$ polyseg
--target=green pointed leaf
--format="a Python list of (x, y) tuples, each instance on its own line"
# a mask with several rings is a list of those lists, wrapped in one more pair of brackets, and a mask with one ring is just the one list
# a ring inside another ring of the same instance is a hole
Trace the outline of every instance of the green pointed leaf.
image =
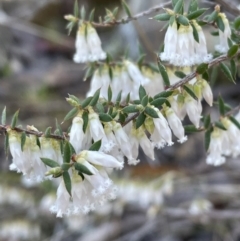
[(208, 22), (213, 22), (217, 19), (218, 15), (218, 13), (215, 9), (209, 16), (208, 18)]
[(164, 91), (154, 96), (154, 99), (161, 98), (166, 98), (170, 97), (173, 93), (175, 91)]
[(89, 21), (92, 22), (94, 21), (95, 9), (92, 9), (89, 15)]
[(218, 77), (219, 72), (219, 68), (217, 67), (213, 67), (212, 69), (210, 82), (211, 86), (215, 86), (213, 85), (215, 84)]
[(108, 102), (111, 102), (112, 98), (112, 90), (110, 85), (109, 84), (108, 91)]
[(83, 174), (83, 172), (82, 174), (79, 170), (78, 172), (78, 175), (81, 176), (82, 180), (86, 179), (85, 178)]
[(184, 85), (183, 88), (193, 99), (198, 100), (198, 99), (194, 92), (186, 85)]
[(61, 165), (61, 169), (64, 171), (68, 171), (69, 169), (72, 165), (69, 163), (64, 163)]
[(40, 137), (36, 137), (36, 144), (41, 150), (41, 144), (39, 138)]
[(199, 43), (199, 37), (198, 32), (194, 24), (191, 24), (193, 31), (193, 36), (195, 40), (195, 41)]
[(141, 85), (140, 84), (139, 91), (139, 97), (141, 101), (147, 94), (145, 88)]
[(169, 24), (171, 27), (176, 19), (174, 14), (173, 17), (172, 15), (169, 21)]
[(13, 130), (16, 126), (18, 119), (19, 109), (18, 112), (17, 110), (13, 116), (11, 123), (11, 127)]
[(233, 43), (231, 39), (229, 38), (227, 38), (227, 40), (229, 48), (231, 48), (233, 45)]
[(211, 34), (213, 36), (219, 36), (219, 31), (212, 31)]
[(143, 97), (141, 101), (141, 105), (144, 107), (146, 107), (149, 101), (149, 99), (147, 95)]
[(80, 15), (82, 20), (85, 20), (86, 16), (86, 11), (84, 6), (81, 7), (81, 11)]
[(68, 141), (66, 141), (64, 147), (63, 159), (64, 163), (70, 163), (71, 159), (71, 150), (70, 145)]
[(177, 22), (182, 25), (187, 26), (189, 25), (189, 21), (188, 18), (184, 17), (186, 16), (180, 15), (177, 17)]
[(95, 66), (94, 65), (90, 65), (92, 66), (88, 67), (85, 73), (83, 80), (86, 81), (87, 79), (88, 78), (93, 75), (93, 74), (95, 70)]
[(143, 125), (146, 118), (146, 115), (142, 112), (143, 113), (139, 113), (141, 114), (137, 117), (136, 122), (136, 129), (137, 129)]
[(193, 125), (188, 125), (184, 126), (185, 133), (192, 133), (199, 132), (199, 129), (197, 128)]
[(126, 98), (126, 103), (127, 105), (130, 101), (130, 94), (129, 92)]
[(44, 164), (48, 166), (53, 168), (56, 167), (60, 167), (60, 165), (55, 161), (48, 158), (40, 158)]
[(159, 118), (158, 113), (152, 108), (147, 106), (145, 109), (144, 113), (145, 111), (145, 115), (146, 114), (151, 117), (154, 118)]
[(149, 104), (153, 105), (158, 108), (162, 106), (166, 101), (166, 98), (164, 98), (160, 97), (160, 98), (155, 99)]
[(227, 52), (228, 57), (233, 57), (238, 51), (238, 47), (239, 49), (238, 45), (232, 45), (232, 47), (228, 50), (228, 54)]
[(172, 6), (175, 7), (176, 3), (177, 5), (178, 0), (172, 0)]
[(202, 74), (208, 70), (208, 64), (207, 63), (203, 63), (201, 64), (197, 67), (196, 71), (198, 74)]
[(48, 138), (51, 134), (51, 131), (52, 127), (49, 127), (45, 130), (44, 135), (44, 136)]
[(229, 119), (239, 130), (240, 128), (240, 124), (238, 120), (232, 116), (230, 116)]
[(207, 81), (209, 81), (209, 76), (208, 72), (204, 72), (202, 75), (202, 78)]
[(79, 110), (79, 108), (77, 107), (75, 107), (69, 111), (65, 117), (62, 123), (70, 119), (71, 119), (76, 116)]
[(219, 122), (215, 122), (215, 126), (218, 127), (218, 128), (226, 131), (227, 130), (224, 125), (220, 122), (218, 121)]
[(87, 128), (89, 119), (88, 116), (88, 112), (84, 111), (83, 116), (82, 114), (83, 122), (83, 132), (86, 133)]
[(119, 106), (120, 103), (122, 98), (122, 89), (118, 94), (116, 100), (116, 106)]
[(122, 113), (120, 113), (119, 116), (119, 120), (122, 125), (126, 120), (126, 115)]
[(104, 113), (105, 110), (103, 104), (98, 102), (96, 106), (97, 112), (100, 113)]
[(221, 96), (219, 96), (218, 99), (218, 103), (219, 111), (222, 117), (223, 116), (225, 115), (225, 113), (224, 101)]
[(178, 1), (175, 5), (173, 11), (176, 13), (181, 13), (181, 12), (183, 8), (183, 0), (178, 0)]
[(100, 140), (96, 142), (92, 144), (92, 146), (88, 149), (91, 151), (99, 151), (101, 147), (102, 141)]
[(113, 14), (116, 18), (119, 8), (117, 7), (115, 7), (113, 11)]
[(69, 195), (72, 196), (71, 193), (72, 186), (71, 181), (71, 179), (69, 173), (66, 171), (64, 171), (62, 175), (63, 176), (63, 180), (67, 191), (68, 191)]
[(165, 86), (166, 87), (170, 86), (170, 82), (169, 79), (165, 66), (163, 65), (158, 61), (158, 67), (164, 82)]
[(210, 115), (206, 115), (208, 116), (205, 116), (204, 121), (204, 128), (207, 129), (210, 127), (211, 123), (211, 119)]
[(167, 13), (161, 13), (163, 14), (159, 14), (153, 17), (153, 19), (157, 20), (158, 21), (168, 21), (170, 18), (172, 16)]
[(104, 113), (100, 113), (99, 116), (100, 121), (104, 122), (108, 122), (112, 121), (112, 119), (111, 115)]
[(61, 127), (58, 122), (56, 118), (56, 128), (58, 131), (59, 135), (63, 136), (63, 132)]
[(196, 0), (191, 0), (188, 11), (189, 14), (193, 12), (197, 11), (198, 7), (198, 1)]
[(8, 155), (9, 145), (9, 136), (7, 132), (6, 131), (4, 142), (4, 147), (5, 155), (7, 156)]
[(222, 63), (220, 63), (220, 67), (223, 72), (228, 79), (234, 83), (235, 83), (234, 79), (231, 72), (229, 68), (226, 64)]
[(234, 27), (238, 32), (240, 29), (240, 16), (238, 17), (234, 20)]
[(74, 9), (74, 16), (78, 18), (79, 16), (79, 9), (78, 2), (79, 1), (75, 0)]
[(211, 137), (212, 129), (208, 130), (205, 132), (205, 150), (208, 151), (210, 145)]
[(23, 151), (24, 150), (24, 146), (26, 142), (26, 133), (24, 132), (22, 132), (21, 137), (21, 150)]
[(6, 106), (5, 106), (2, 112), (2, 116), (1, 121), (2, 125), (6, 125)]
[(237, 68), (236, 65), (235, 60), (231, 59), (230, 61), (231, 71), (233, 78), (236, 79), (237, 72)]
[(224, 32), (225, 28), (224, 22), (223, 21), (221, 17), (219, 15), (216, 20), (217, 25), (219, 29), (223, 32)]
[(124, 0), (121, 0), (122, 5), (125, 11), (128, 16), (128, 17), (132, 17), (129, 6), (127, 4)]
[(93, 98), (91, 95), (90, 97), (88, 97), (81, 103), (81, 107), (84, 109), (85, 108), (89, 105)]
[(135, 105), (129, 105), (131, 106), (127, 106), (122, 109), (122, 112), (127, 113), (133, 113), (138, 112), (138, 110)]
[(97, 103), (99, 99), (100, 93), (100, 89), (101, 91), (100, 87), (94, 94), (90, 103), (90, 106), (95, 106)]
[[(89, 169), (84, 165), (80, 163), (75, 163), (74, 165), (75, 169), (82, 173), (86, 174), (87, 175), (93, 175), (93, 173), (91, 173)], [(83, 177), (82, 177), (83, 179), (85, 178)]]
[(206, 8), (201, 8), (203, 9), (199, 9), (195, 11), (188, 14), (187, 17), (190, 21), (191, 20), (195, 19), (199, 17), (205, 12), (209, 9)]
[(174, 74), (178, 77), (182, 79), (182, 78), (186, 77), (186, 74), (180, 71), (175, 71)]
[(79, 103), (80, 100), (78, 100), (80, 99), (75, 96), (70, 94), (68, 94), (69, 98), (70, 98), (76, 102)]

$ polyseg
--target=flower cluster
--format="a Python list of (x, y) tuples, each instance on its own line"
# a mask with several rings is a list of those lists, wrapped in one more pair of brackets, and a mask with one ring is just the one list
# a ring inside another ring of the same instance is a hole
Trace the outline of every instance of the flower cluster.
[(79, 27), (77, 34), (75, 46), (76, 48), (76, 52), (73, 58), (74, 62), (79, 63), (91, 62), (93, 61), (102, 60), (106, 59), (106, 54), (102, 49), (101, 45), (101, 41), (95, 29), (96, 28), (93, 28), (91, 24), (81, 24)]
[[(132, 62), (126, 59), (122, 64), (122, 65), (111, 67), (107, 65), (100, 66), (94, 73), (91, 81), (89, 93), (88, 91), (87, 96), (93, 96), (93, 95), (97, 89), (101, 88), (100, 93), (100, 97), (107, 99), (108, 97), (108, 87), (110, 86), (112, 90), (113, 95), (112, 97), (112, 101), (115, 102), (118, 94), (121, 89), (122, 93), (121, 91), (122, 100), (125, 100), (129, 93), (131, 100), (138, 99), (138, 92), (140, 85), (144, 86), (144, 87), (149, 95), (153, 96), (158, 93), (164, 90), (162, 78), (160, 74), (154, 71), (147, 67), (143, 66), (141, 71), (137, 65)], [(110, 77), (109, 72), (109, 68), (111, 68), (112, 74), (112, 78)]]
[(190, 66), (205, 62), (209, 62), (212, 58), (212, 55), (207, 52), (206, 40), (204, 34), (200, 25), (195, 21), (193, 23), (198, 33), (199, 37), (199, 42), (195, 42), (193, 35), (193, 29), (190, 24), (186, 26), (182, 25), (178, 26), (175, 20), (168, 28), (165, 36), (164, 43), (164, 51), (160, 55), (161, 60), (165, 61), (169, 61), (171, 65), (178, 66)]
[[(227, 130), (223, 130), (217, 127), (213, 127), (215, 128), (211, 134), (211, 139), (209, 148), (208, 152), (209, 152), (206, 160), (208, 164), (216, 166), (222, 165), (226, 160), (225, 156), (229, 156), (236, 157), (240, 155), (240, 148), (239, 144), (240, 138), (240, 131), (233, 122), (229, 120), (228, 117), (226, 117), (221, 119), (221, 122), (226, 129)], [(240, 121), (240, 113), (238, 113), (235, 117), (237, 121)]]

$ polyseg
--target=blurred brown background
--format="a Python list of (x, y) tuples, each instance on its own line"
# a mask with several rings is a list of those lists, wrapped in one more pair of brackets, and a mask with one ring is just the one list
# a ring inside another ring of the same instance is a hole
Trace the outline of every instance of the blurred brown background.
[[(46, 182), (38, 186), (28, 183), (20, 175), (7, 171), (11, 157), (5, 158), (3, 147), (3, 138), (0, 138), (1, 169), (0, 178), (0, 241), (28, 240), (61, 241), (69, 240), (86, 241), (148, 241), (215, 241), (222, 240), (231, 241), (240, 240), (240, 165), (239, 160), (228, 160), (224, 166), (215, 168), (206, 165), (202, 134), (189, 135), (189, 141), (182, 145), (177, 144), (156, 152), (156, 162), (148, 162), (141, 152), (143, 162), (135, 168), (127, 168), (122, 172), (115, 175), (116, 183), (119, 184), (120, 191), (118, 199), (98, 212), (84, 217), (57, 219), (47, 210), (53, 201), (56, 188), (52, 183)], [(73, 64), (72, 57), (74, 52), (75, 30), (67, 37), (66, 23), (63, 16), (72, 12), (74, 0), (0, 0), (0, 110), (7, 106), (8, 122), (15, 111), (20, 108), (19, 125), (34, 125), (41, 130), (54, 125), (56, 117), (60, 123), (70, 108), (65, 99), (68, 93), (84, 98), (90, 79), (83, 83), (84, 65)], [(128, 47), (129, 56), (134, 60), (138, 58), (138, 42), (147, 54), (146, 61), (155, 61), (155, 56), (163, 42), (164, 31), (160, 32), (162, 24), (149, 19), (154, 14), (129, 23), (112, 28), (97, 29), (103, 44), (103, 49), (113, 55), (114, 59), (119, 61)], [(237, 105), (240, 100), (240, 88), (239, 77), (235, 86), (221, 78), (219, 73), (214, 90), (215, 97), (220, 93), (230, 104)], [(95, 20), (104, 15), (106, 8), (112, 9), (119, 5), (119, 18), (124, 17), (119, 0), (79, 0), (79, 6), (84, 5), (88, 13), (95, 7)], [(215, 3), (219, 3), (232, 21), (240, 13), (236, 6), (240, 4), (238, 0), (198, 1), (201, 6), (213, 9)], [(142, 11), (161, 3), (160, 0), (141, 1), (137, 0), (128, 0), (128, 4), (134, 14)], [(208, 28), (206, 32), (209, 48), (212, 49), (217, 40), (208, 33), (213, 30)], [(194, 205), (199, 207), (200, 212), (194, 215)], [(62, 127), (67, 129), (69, 122)]]

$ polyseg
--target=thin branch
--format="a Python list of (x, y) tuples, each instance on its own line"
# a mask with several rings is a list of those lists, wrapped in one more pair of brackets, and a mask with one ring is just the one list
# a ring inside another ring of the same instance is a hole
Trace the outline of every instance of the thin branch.
[(148, 15), (152, 13), (157, 12), (166, 7), (169, 5), (171, 5), (171, 1), (168, 1), (168, 2), (157, 5), (145, 11), (139, 13), (135, 15), (130, 17), (126, 17), (118, 20), (114, 20), (106, 23), (103, 22), (103, 23), (92, 22), (92, 25), (96, 27), (111, 27), (115, 25), (124, 24), (129, 23), (131, 21), (136, 20), (141, 17)]

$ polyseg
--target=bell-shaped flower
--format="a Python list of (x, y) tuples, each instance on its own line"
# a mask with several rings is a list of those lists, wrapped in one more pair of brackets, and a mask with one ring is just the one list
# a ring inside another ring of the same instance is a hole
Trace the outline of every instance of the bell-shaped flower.
[(187, 140), (187, 136), (185, 136), (184, 131), (183, 125), (182, 124), (180, 120), (172, 109), (167, 107), (165, 110), (166, 115), (168, 122), (168, 123), (174, 134), (179, 140), (177, 140), (181, 143), (185, 142)]
[(212, 90), (210, 86), (206, 80), (202, 80), (202, 95), (205, 100), (209, 105), (210, 106), (212, 106), (213, 102), (213, 95)]
[(231, 34), (231, 30), (229, 24), (229, 22), (225, 14), (223, 13), (218, 13), (218, 17), (220, 17), (221, 18), (223, 23), (224, 23), (224, 30), (223, 32), (220, 28), (219, 31), (219, 39), (220, 43), (219, 44), (215, 46), (215, 50), (221, 53), (226, 53), (229, 49), (228, 42), (228, 38), (230, 38)]

